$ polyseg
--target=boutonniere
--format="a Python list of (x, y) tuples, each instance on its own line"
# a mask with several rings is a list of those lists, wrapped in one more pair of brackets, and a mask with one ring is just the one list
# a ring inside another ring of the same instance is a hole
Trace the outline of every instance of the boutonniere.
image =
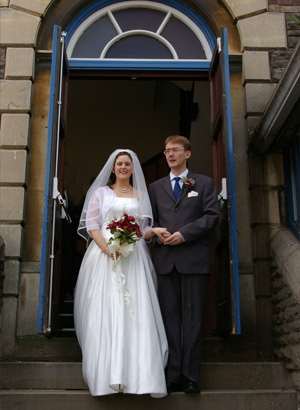
[(187, 186), (185, 187), (190, 188), (194, 186), (195, 184), (195, 180), (191, 178), (188, 178), (185, 176), (181, 178), (181, 180), (184, 186)]

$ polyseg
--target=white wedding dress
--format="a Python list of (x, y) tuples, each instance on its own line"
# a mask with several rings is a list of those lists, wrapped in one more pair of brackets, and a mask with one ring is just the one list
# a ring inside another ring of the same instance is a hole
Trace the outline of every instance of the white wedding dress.
[[(161, 397), (166, 395), (166, 387), (164, 369), (167, 361), (168, 349), (165, 332), (158, 302), (155, 283), (156, 276), (150, 257), (150, 253), (143, 238), (134, 245), (135, 249), (128, 257), (120, 256), (116, 272), (113, 271), (113, 261), (101, 251), (94, 241), (89, 245), (83, 260), (76, 285), (74, 311), (76, 333), (82, 350), (83, 357), (82, 362), (83, 376), (90, 389), (91, 394), (95, 396), (111, 394), (120, 392), (135, 394), (150, 394), (154, 397)], [(107, 242), (112, 234), (106, 228), (113, 218), (119, 218), (125, 212), (130, 215), (136, 215), (138, 208), (138, 198), (116, 198), (113, 207), (107, 212), (101, 231)], [(125, 304), (126, 296), (126, 287), (130, 295), (130, 304)], [(124, 287), (120, 282), (120, 271), (124, 276), (126, 281)]]

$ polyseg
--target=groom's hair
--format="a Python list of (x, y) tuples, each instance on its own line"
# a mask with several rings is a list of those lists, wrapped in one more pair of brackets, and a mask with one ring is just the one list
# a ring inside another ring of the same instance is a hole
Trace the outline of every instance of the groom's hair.
[(191, 151), (191, 144), (189, 139), (183, 136), (177, 135), (173, 135), (175, 136), (170, 136), (166, 138), (165, 142), (165, 146), (169, 143), (178, 143), (182, 145), (186, 151)]

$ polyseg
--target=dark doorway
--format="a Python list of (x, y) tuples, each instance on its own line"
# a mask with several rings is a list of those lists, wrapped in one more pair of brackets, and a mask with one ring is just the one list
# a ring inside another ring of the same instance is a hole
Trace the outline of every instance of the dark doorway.
[[(181, 134), (190, 138), (193, 148), (192, 157), (188, 165), (192, 171), (212, 176), (210, 130), (209, 95), (209, 86), (207, 78), (144, 78), (132, 77), (128, 78), (71, 77), (69, 83), (64, 187), (68, 202), (69, 211), (73, 220), (72, 224), (64, 223), (62, 258), (60, 277), (60, 316), (59, 325), (60, 333), (74, 335), (73, 316), (73, 293), (82, 257), (85, 251), (85, 242), (78, 236), (76, 231), (85, 195), (93, 179), (98, 174), (111, 152), (117, 148), (130, 148), (136, 152), (143, 166), (147, 184), (167, 174), (168, 170), (162, 151), (165, 138), (170, 135)], [(205, 325), (205, 337), (211, 337), (215, 332), (216, 327), (215, 310), (215, 285), (213, 259), (212, 255), (212, 273), (208, 292)]]

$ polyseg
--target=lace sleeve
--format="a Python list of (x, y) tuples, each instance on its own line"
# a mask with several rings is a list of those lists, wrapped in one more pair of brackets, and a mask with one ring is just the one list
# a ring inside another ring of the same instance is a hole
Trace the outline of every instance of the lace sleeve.
[(92, 230), (96, 229), (100, 229), (100, 219), (101, 215), (100, 204), (100, 199), (98, 196), (96, 191), (95, 191), (92, 196), (87, 208), (86, 225), (88, 233)]
[(146, 233), (150, 228), (151, 230), (151, 219), (149, 218), (142, 218), (139, 225), (140, 225), (140, 230), (142, 233), (143, 237), (144, 237)]

